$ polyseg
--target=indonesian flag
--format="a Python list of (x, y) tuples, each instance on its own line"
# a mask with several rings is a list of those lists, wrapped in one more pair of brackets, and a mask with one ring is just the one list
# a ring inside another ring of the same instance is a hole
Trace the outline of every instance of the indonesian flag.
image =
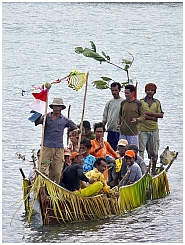
[(39, 93), (32, 93), (33, 97), (34, 95), (35, 101), (31, 102), (29, 105), (30, 108), (35, 111), (42, 114), (43, 116), (45, 113), (45, 109), (46, 105), (47, 95), (48, 91), (43, 91)]

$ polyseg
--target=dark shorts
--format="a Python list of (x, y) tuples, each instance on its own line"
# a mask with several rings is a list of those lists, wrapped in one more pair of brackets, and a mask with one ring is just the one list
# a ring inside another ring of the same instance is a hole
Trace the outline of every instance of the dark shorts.
[(114, 150), (115, 152), (117, 150), (117, 146), (119, 139), (120, 133), (115, 131), (108, 131), (107, 134), (108, 132), (107, 137), (107, 141), (111, 146)]

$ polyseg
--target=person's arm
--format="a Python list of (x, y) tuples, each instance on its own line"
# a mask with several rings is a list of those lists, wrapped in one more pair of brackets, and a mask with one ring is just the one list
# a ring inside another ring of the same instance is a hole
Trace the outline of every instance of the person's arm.
[(105, 126), (107, 122), (108, 110), (108, 102), (107, 102), (104, 109), (103, 114), (102, 122)]
[(128, 180), (127, 185), (134, 183), (136, 176), (136, 171), (133, 171), (133, 169), (130, 173)]
[(117, 124), (119, 127), (121, 125), (122, 113), (122, 102), (121, 102), (119, 111), (118, 115)]
[(144, 115), (145, 113), (145, 120), (154, 120), (154, 121), (158, 118), (163, 118), (163, 114), (165, 114), (161, 112), (157, 113), (145, 111)]
[(92, 147), (90, 148), (89, 153), (90, 154), (96, 157), (98, 151), (102, 149), (102, 147), (99, 143), (94, 141), (95, 140), (91, 140)]
[(78, 168), (77, 170), (77, 174), (80, 180), (87, 182), (91, 183), (90, 184), (94, 183), (94, 180), (92, 179), (87, 178), (83, 172), (82, 168)]
[(144, 109), (142, 104), (141, 102), (141, 106), (140, 104), (138, 109), (139, 111), (139, 116), (140, 117), (136, 118), (136, 123), (139, 123), (145, 120), (144, 115)]
[(107, 153), (112, 156), (112, 157), (117, 158), (119, 157), (115, 151), (113, 149), (109, 143), (105, 141), (104, 143), (106, 147)]

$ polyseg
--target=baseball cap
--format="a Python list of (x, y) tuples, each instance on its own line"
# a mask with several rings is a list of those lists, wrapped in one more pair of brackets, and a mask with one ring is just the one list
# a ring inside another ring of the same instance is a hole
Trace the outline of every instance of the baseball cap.
[(128, 150), (126, 151), (124, 156), (135, 157), (135, 152), (132, 150)]
[(117, 145), (119, 146), (119, 145), (123, 146), (127, 146), (128, 145), (128, 141), (124, 139), (121, 139), (119, 140)]
[(70, 157), (71, 161), (72, 160), (77, 156), (79, 156), (79, 153), (77, 152), (73, 152)]

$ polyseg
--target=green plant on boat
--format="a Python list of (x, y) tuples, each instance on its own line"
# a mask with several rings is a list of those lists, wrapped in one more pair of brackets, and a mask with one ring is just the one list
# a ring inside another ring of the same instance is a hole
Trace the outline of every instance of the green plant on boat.
[[(91, 45), (91, 48), (87, 48), (77, 47), (75, 48), (75, 52), (79, 54), (83, 54), (85, 57), (89, 57), (94, 59), (100, 62), (100, 65), (102, 62), (106, 62), (120, 69), (125, 71), (127, 76), (127, 81), (121, 83), (121, 87), (123, 87), (127, 84), (133, 84), (133, 82), (135, 78), (130, 78), (129, 75), (129, 70), (132, 65), (134, 60), (134, 56), (129, 52), (128, 52), (131, 57), (133, 58), (129, 59), (131, 60), (123, 58), (122, 61), (123, 67), (119, 66), (115, 64), (110, 61), (110, 56), (106, 54), (105, 53), (104, 51), (100, 52), (103, 54), (101, 55), (96, 52), (96, 44), (95, 46), (94, 42), (90, 41)], [(112, 78), (104, 76), (102, 76), (101, 79), (93, 81), (92, 84), (98, 89), (105, 89), (110, 88), (110, 82), (114, 81)]]

